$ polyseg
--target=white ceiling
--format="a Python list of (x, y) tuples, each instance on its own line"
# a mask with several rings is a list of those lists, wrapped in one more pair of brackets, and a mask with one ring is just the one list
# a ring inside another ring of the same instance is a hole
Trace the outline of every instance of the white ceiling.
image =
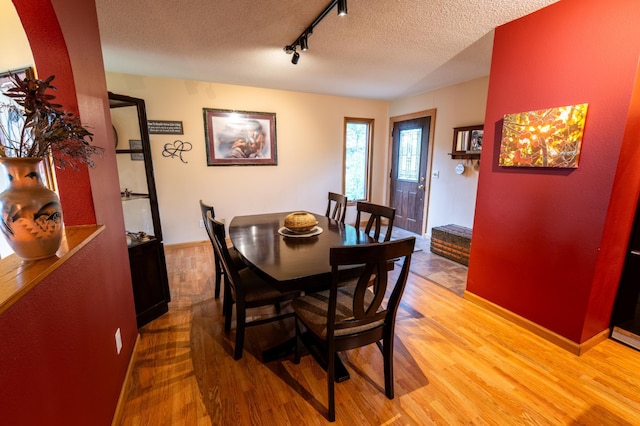
[(299, 63), (294, 66), (282, 47), (293, 43), (331, 1), (324, 0), (96, 0), (106, 70), (117, 72), (354, 97), (390, 100), (489, 75), (494, 28), (553, 3), (559, 0), (348, 0), (348, 17), (338, 17), (335, 8), (318, 24), (309, 39), (309, 50), (301, 53)]

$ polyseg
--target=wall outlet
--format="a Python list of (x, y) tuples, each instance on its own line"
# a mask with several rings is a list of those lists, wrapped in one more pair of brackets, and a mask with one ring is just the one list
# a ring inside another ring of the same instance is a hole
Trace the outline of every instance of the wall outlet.
[(202, 218), (199, 222), (199, 226), (200, 228), (204, 228), (204, 222)]
[(116, 346), (117, 354), (120, 354), (122, 348), (122, 344), (121, 333), (120, 328), (118, 328), (115, 333), (115, 342)]

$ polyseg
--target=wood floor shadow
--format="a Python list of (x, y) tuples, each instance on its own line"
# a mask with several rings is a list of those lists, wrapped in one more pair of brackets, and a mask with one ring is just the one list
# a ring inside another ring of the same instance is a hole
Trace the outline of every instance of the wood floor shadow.
[(429, 238), (412, 233), (403, 229), (394, 227), (392, 233), (392, 239), (405, 238), (411, 236), (416, 236), (416, 249), (412, 256), (410, 271), (415, 274), (420, 276), (425, 279), (449, 290), (463, 298), (466, 287), (468, 267), (433, 253), (430, 250), (430, 242)]

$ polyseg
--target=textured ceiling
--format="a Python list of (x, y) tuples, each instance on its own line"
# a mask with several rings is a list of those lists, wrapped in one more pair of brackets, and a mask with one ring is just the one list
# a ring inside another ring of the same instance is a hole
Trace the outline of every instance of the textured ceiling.
[(553, 3), (558, 0), (348, 0), (348, 17), (338, 17), (335, 8), (318, 24), (309, 39), (309, 50), (302, 53), (296, 66), (282, 49), (301, 34), (331, 1), (323, 0), (96, 0), (106, 70), (118, 72), (355, 97), (389, 100), (414, 94), (488, 75), (494, 28)]

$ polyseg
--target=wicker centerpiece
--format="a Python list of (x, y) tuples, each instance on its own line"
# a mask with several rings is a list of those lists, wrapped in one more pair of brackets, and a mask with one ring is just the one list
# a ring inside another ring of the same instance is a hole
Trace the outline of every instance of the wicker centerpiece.
[(295, 232), (307, 232), (313, 229), (318, 223), (314, 215), (310, 213), (302, 211), (299, 211), (288, 214), (285, 218), (284, 221), (284, 226), (289, 230)]

